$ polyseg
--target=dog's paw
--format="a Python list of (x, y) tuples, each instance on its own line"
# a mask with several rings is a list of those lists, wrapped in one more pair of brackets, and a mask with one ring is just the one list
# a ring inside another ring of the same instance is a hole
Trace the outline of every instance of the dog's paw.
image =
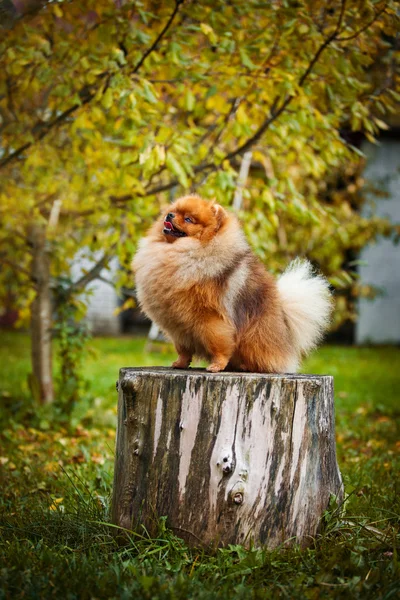
[(206, 369), (207, 372), (216, 373), (221, 371), (224, 369), (224, 365), (222, 365), (218, 363), (211, 363)]
[(179, 359), (178, 359), (171, 364), (172, 368), (179, 369), (185, 369), (189, 368), (190, 362), (190, 361)]

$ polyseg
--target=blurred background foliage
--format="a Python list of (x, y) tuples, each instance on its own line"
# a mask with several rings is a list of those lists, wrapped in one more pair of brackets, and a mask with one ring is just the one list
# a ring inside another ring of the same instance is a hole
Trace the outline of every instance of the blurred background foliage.
[[(46, 294), (74, 307), (75, 318), (86, 307), (77, 297), (115, 255), (121, 264), (119, 286), (134, 287), (129, 266), (137, 241), (170, 198), (194, 190), (229, 207), (232, 203), (243, 153), (252, 150), (252, 163), (240, 213), (250, 244), (270, 270), (279, 273), (293, 256), (307, 256), (326, 274), (337, 291), (337, 308), (334, 325), (355, 317), (354, 299), (373, 292), (359, 285), (355, 273), (357, 251), (379, 235), (394, 236), (400, 232), (388, 220), (362, 214), (366, 188), (362, 175), (364, 158), (359, 148), (361, 138), (373, 142), (380, 129), (386, 129), (400, 97), (396, 75), (398, 64), (398, 15), (395, 0), (274, 0), (264, 3), (257, 0), (155, 1), (96, 0), (47, 2), (36, 0), (18, 3), (20, 12), (4, 17), (0, 49), (0, 260), (0, 295), (4, 304), (12, 302), (19, 312), (20, 324), (30, 321), (34, 299)], [(94, 258), (94, 267), (74, 282), (70, 271), (78, 253)], [(41, 274), (34, 270), (35, 257), (41, 265)], [(71, 314), (59, 306), (59, 314)]]

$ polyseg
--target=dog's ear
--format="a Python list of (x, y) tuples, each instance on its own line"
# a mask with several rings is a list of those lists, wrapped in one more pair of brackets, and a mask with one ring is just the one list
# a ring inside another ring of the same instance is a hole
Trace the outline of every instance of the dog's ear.
[(220, 205), (214, 202), (211, 207), (211, 209), (213, 212), (215, 216), (217, 221), (217, 225), (214, 231), (218, 231), (225, 222), (228, 216), (228, 215), (225, 209)]

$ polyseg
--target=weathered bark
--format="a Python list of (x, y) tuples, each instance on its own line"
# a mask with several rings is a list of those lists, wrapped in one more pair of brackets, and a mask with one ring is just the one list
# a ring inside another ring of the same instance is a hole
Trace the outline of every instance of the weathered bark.
[(32, 224), (29, 233), (29, 238), (32, 248), (31, 276), (36, 288), (36, 295), (31, 306), (31, 356), (33, 375), (33, 387), (37, 392), (41, 403), (46, 404), (51, 403), (54, 398), (52, 368), (52, 310), (50, 280), (50, 258), (46, 248), (46, 228), (40, 224)]
[(342, 484), (336, 458), (332, 377), (304, 375), (271, 375), (236, 373), (209, 374), (201, 370), (179, 371), (160, 368), (120, 370), (117, 442), (113, 497), (113, 523), (128, 529), (135, 528), (142, 523), (154, 534), (156, 517), (167, 516), (169, 526), (192, 545), (203, 545), (247, 543), (264, 544), (271, 548), (286, 543), (306, 544), (317, 532), (322, 514), (327, 508), (331, 494), (342, 497)]

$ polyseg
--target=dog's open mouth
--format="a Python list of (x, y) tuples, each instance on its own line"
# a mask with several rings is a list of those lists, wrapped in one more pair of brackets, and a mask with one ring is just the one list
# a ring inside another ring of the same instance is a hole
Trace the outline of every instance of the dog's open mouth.
[(163, 233), (167, 235), (171, 235), (175, 237), (183, 237), (187, 235), (187, 234), (177, 228), (169, 221), (164, 221), (164, 226)]

